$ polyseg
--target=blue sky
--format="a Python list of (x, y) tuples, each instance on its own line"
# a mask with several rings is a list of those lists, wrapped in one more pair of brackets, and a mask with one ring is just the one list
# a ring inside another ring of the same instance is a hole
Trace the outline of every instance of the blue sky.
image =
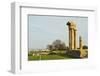
[(68, 39), (69, 37), (67, 36), (69, 36), (68, 33), (69, 29), (68, 31), (68, 26), (65, 24), (70, 20), (72, 20), (76, 22), (77, 24), (77, 46), (79, 46), (79, 36), (81, 35), (83, 39), (83, 43), (86, 45), (88, 45), (88, 18), (86, 17), (79, 17), (69, 16), (71, 17), (67, 16), (66, 17), (60, 16), (45, 16), (39, 15), (41, 16), (37, 15), (29, 15), (28, 17), (29, 21), (28, 19), (29, 23), (28, 21), (29, 25), (28, 23), (29, 31), (29, 49), (45, 49), (47, 45), (52, 43), (54, 40), (59, 39), (64, 42), (65, 42), (66, 46), (68, 46), (68, 42), (69, 44)]

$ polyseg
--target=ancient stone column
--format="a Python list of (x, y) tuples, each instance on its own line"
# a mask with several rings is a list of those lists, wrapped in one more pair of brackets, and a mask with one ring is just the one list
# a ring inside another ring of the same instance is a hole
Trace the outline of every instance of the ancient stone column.
[(72, 41), (71, 37), (72, 38), (71, 32), (72, 33), (71, 29), (69, 27), (69, 49), (71, 49)]
[(83, 42), (82, 41), (82, 37), (80, 35), (79, 40), (79, 44), (80, 50), (82, 50)]
[(78, 30), (74, 29), (74, 48), (76, 51), (77, 47), (77, 33), (76, 35), (77, 31)]
[(71, 49), (74, 50), (74, 28), (72, 28), (71, 31), (72, 31), (71, 36), (71, 42), (72, 46), (71, 44)]
[(69, 49), (71, 50), (75, 50), (76, 48), (76, 26), (74, 22), (72, 21), (68, 21), (67, 26), (68, 24), (69, 30)]

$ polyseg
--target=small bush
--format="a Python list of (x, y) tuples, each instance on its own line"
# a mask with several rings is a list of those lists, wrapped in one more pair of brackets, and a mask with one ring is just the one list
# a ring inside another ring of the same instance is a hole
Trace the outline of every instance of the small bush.
[(49, 55), (56, 55), (56, 53), (52, 52), (50, 52)]
[(32, 53), (29, 53), (28, 56), (32, 56)]

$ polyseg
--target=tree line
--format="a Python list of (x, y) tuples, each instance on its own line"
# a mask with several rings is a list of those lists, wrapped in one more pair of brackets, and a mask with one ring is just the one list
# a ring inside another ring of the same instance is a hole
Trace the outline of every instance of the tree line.
[[(47, 49), (51, 50), (50, 51), (63, 50), (68, 50), (69, 48), (70, 47), (66, 46), (66, 44), (60, 40), (59, 39), (54, 41), (53, 40), (52, 44), (47, 45)], [(85, 45), (84, 44), (83, 49), (88, 49), (88, 47), (89, 46)], [(78, 47), (78, 49), (79, 49), (79, 48)]]

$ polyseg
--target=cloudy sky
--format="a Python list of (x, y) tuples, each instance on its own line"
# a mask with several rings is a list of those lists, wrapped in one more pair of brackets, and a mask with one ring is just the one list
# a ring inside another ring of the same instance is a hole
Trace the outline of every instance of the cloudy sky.
[(83, 39), (84, 44), (87, 45), (88, 45), (88, 18), (86, 17), (79, 17), (69, 16), (71, 17), (67, 16), (66, 17), (58, 16), (45, 16), (39, 15), (41, 16), (35, 15), (29, 15), (28, 17), (29, 21), (28, 19), (29, 23), (28, 21), (29, 33), (29, 49), (45, 49), (47, 45), (52, 43), (54, 40), (59, 39), (64, 42), (65, 42), (65, 43), (67, 47), (69, 42), (68, 41), (69, 36), (68, 33), (69, 29), (68, 31), (68, 26), (65, 24), (70, 20), (72, 20), (76, 22), (77, 24), (77, 42), (78, 42), (77, 46), (79, 46), (79, 36), (81, 35)]

